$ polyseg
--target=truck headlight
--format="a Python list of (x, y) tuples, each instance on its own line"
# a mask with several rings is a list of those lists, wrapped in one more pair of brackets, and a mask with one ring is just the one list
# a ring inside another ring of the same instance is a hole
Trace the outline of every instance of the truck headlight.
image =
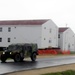
[(2, 53), (5, 54), (5, 52)]
[(9, 53), (12, 54), (12, 52)]

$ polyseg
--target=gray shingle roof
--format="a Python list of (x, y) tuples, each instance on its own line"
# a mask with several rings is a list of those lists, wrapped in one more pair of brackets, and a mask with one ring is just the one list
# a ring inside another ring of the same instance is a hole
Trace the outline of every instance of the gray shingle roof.
[(0, 25), (41, 25), (48, 21), (48, 19), (43, 19), (45, 20), (10, 20), (4, 21), (0, 21)]
[(60, 29), (59, 27), (59, 32), (63, 32), (69, 28), (67, 27), (61, 27)]

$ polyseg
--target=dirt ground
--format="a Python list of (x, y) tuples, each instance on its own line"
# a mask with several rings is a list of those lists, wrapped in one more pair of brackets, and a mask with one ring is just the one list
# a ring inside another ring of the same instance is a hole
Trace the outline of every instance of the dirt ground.
[[(68, 64), (70, 65), (65, 65), (52, 67), (45, 68), (32, 70), (24, 71), (11, 73), (6, 75), (39, 75), (47, 73), (55, 72), (59, 72), (67, 70), (75, 70), (75, 64)], [(46, 57), (44, 58), (49, 57), (56, 57), (54, 56), (38, 56), (38, 58), (43, 58)]]

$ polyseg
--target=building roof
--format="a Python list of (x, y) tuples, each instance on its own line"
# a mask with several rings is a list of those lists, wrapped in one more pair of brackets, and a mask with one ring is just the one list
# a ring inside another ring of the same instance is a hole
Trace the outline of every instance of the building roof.
[(41, 25), (48, 21), (48, 19), (43, 19), (45, 20), (10, 20), (4, 21), (0, 21), (0, 25)]
[(59, 32), (63, 32), (69, 28), (67, 27), (61, 27), (60, 29), (59, 27)]

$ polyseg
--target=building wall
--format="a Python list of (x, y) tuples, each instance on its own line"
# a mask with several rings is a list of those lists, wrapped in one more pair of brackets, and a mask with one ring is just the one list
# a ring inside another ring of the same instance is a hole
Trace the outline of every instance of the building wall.
[[(60, 47), (62, 50), (70, 50), (70, 51), (74, 51), (75, 50), (75, 35), (73, 31), (70, 28), (63, 32), (63, 34), (62, 34), (63, 36), (61, 36), (60, 40), (62, 40), (62, 41), (60, 41), (60, 43), (59, 44), (60, 44)], [(63, 38), (62, 37), (63, 37)], [(60, 43), (61, 43), (61, 44)]]
[[(2, 32), (0, 32), (0, 37), (2, 37), (2, 42), (0, 42), (0, 46), (3, 47), (1, 46), (6, 47), (10, 44), (13, 43), (38, 43), (39, 48), (41, 45), (41, 34), (42, 30), (41, 32), (42, 28), (41, 30), (41, 25), (20, 25), (18, 26), (14, 25), (10, 26), (12, 25), (8, 26), (0, 26), (0, 27), (4, 28), (2, 30)], [(11, 27), (11, 32), (8, 32), (8, 27)], [(7, 39), (10, 38), (12, 38), (9, 40), (11, 40), (9, 43)]]
[(47, 48), (51, 46), (52, 47), (58, 47), (58, 28), (55, 23), (51, 20), (48, 21), (42, 25), (42, 48)]
[(65, 31), (64, 35), (65, 33), (64, 38), (65, 38), (64, 41), (65, 41), (64, 44), (64, 49), (67, 50), (67, 49), (71, 51), (74, 51), (74, 46), (75, 36), (72, 30), (70, 28), (66, 31)]
[[(11, 43), (12, 43), (13, 39), (13, 35), (12, 37), (13, 33), (12, 32), (8, 32), (8, 27), (10, 26), (6, 27), (8, 26), (0, 26), (1, 29), (2, 27), (2, 31), (0, 31), (0, 38), (2, 38), (2, 42), (0, 42), (0, 47), (6, 47)], [(12, 42), (8, 42), (8, 38), (10, 38), (11, 36), (11, 41)], [(12, 29), (13, 29), (13, 28), (12, 27)]]
[[(37, 43), (39, 48), (40, 46), (41, 48), (41, 34), (42, 30), (40, 25), (36, 25), (35, 26), (33, 25), (29, 25), (31, 26), (27, 25), (26, 25), (23, 27), (17, 27), (17, 28), (15, 36), (17, 33), (17, 41), (17, 42), (24, 43), (22, 42), (27, 43)], [(22, 40), (18, 40), (18, 39), (20, 39)], [(19, 33), (19, 31), (20, 31), (20, 32)], [(21, 36), (21, 37), (20, 38), (20, 36)]]
[(58, 34), (58, 47), (62, 49), (63, 51), (63, 39), (64, 41), (63, 37), (63, 33), (62, 32)]

